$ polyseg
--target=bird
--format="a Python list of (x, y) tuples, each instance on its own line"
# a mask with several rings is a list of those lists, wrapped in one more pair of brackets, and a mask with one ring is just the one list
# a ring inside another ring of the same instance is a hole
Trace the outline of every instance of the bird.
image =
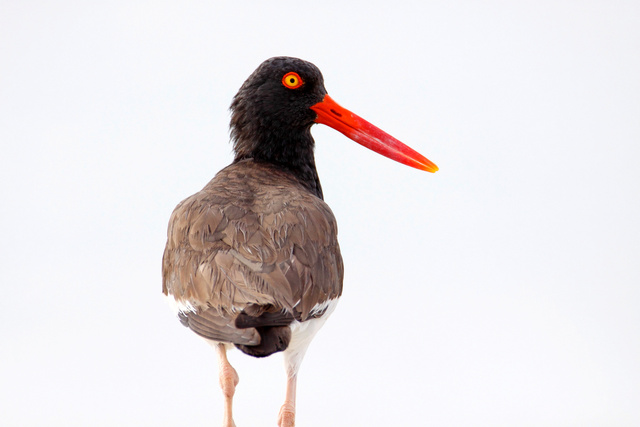
[(232, 404), (239, 376), (228, 360), (227, 351), (236, 348), (248, 355), (259, 358), (282, 352), (287, 376), (285, 398), (277, 417), (278, 427), (295, 426), (296, 385), (300, 365), (311, 340), (334, 310), (343, 290), (343, 263), (338, 242), (336, 218), (324, 200), (314, 158), (315, 143), (310, 131), (313, 124), (328, 125), (361, 145), (403, 164), (429, 172), (436, 172), (439, 167), (419, 153), (335, 102), (328, 94), (320, 70), (311, 63), (298, 58), (279, 56), (264, 61), (243, 83), (231, 103), (230, 136), (235, 159), (198, 192), (180, 202), (170, 216), (162, 266), (162, 291), (174, 309), (180, 322), (211, 344), (217, 353), (219, 382), (224, 398), (223, 427), (234, 427)]

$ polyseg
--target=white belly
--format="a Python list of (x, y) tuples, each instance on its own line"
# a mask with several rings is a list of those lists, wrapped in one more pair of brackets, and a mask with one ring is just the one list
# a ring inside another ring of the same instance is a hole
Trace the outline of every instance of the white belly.
[(302, 322), (294, 321), (290, 326), (292, 334), (291, 340), (288, 347), (284, 352), (284, 360), (287, 373), (290, 377), (296, 375), (305, 353), (314, 336), (323, 325), (337, 306), (338, 298), (325, 302), (322, 306), (314, 307), (311, 312), (323, 310), (326, 306), (326, 310), (322, 316), (318, 318), (312, 319)]

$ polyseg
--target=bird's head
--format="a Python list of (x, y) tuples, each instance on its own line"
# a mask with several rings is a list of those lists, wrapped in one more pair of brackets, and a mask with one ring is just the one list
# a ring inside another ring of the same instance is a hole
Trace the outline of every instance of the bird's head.
[(307, 131), (317, 116), (310, 108), (322, 100), (326, 94), (322, 75), (319, 69), (311, 63), (296, 58), (284, 57), (274, 57), (263, 62), (247, 79), (236, 94), (231, 105), (231, 138), (237, 143), (263, 143), (264, 138), (273, 136), (286, 138), (287, 134)]
[(324, 80), (320, 71), (315, 65), (297, 58), (287, 57), (274, 57), (263, 62), (246, 80), (234, 98), (231, 107), (231, 134), (237, 159), (249, 157), (264, 157), (277, 158), (282, 150), (296, 152), (299, 148), (300, 141), (308, 141), (310, 149), (313, 150), (313, 140), (310, 134), (310, 126), (315, 123), (325, 124), (341, 132), (349, 138), (370, 149), (399, 162), (425, 171), (434, 172), (438, 170), (437, 166), (420, 154), (383, 131), (338, 104), (329, 97), (324, 86)]

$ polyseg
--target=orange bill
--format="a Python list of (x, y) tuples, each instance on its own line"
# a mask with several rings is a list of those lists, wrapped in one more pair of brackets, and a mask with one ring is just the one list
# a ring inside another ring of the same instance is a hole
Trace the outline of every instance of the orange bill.
[(337, 130), (356, 142), (380, 154), (403, 164), (432, 173), (438, 171), (438, 167), (432, 162), (422, 155), (403, 143), (355, 114), (337, 104), (329, 95), (325, 95), (324, 99), (310, 108), (318, 115), (315, 122), (329, 126)]

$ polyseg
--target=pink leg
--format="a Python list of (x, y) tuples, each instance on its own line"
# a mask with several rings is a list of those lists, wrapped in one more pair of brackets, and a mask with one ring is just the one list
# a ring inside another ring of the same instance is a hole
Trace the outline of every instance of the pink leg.
[(227, 358), (225, 345), (220, 343), (216, 347), (216, 351), (218, 355), (219, 373), (219, 378), (220, 384), (225, 400), (225, 405), (223, 423), (223, 427), (235, 427), (232, 415), (232, 402), (236, 387), (239, 381), (239, 378), (235, 369), (232, 367)]
[(288, 377), (286, 388), (286, 396), (285, 401), (280, 410), (278, 420), (278, 427), (295, 427), (295, 411), (296, 393), (296, 389), (297, 373)]

